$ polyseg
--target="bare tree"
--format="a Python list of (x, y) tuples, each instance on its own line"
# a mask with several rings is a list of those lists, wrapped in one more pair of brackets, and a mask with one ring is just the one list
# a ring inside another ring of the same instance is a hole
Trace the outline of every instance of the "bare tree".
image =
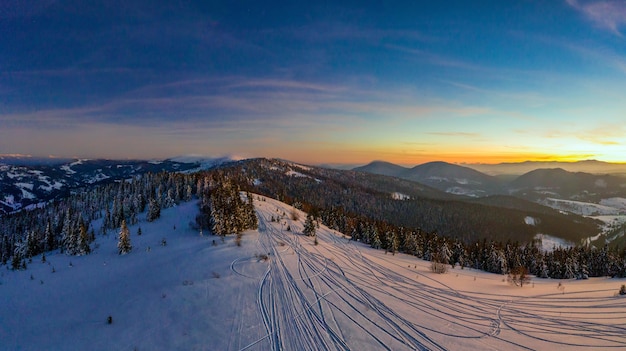
[(526, 267), (520, 266), (512, 269), (509, 273), (507, 278), (508, 282), (517, 286), (523, 287), (524, 284), (528, 284), (531, 280), (530, 276), (528, 275), (528, 271)]

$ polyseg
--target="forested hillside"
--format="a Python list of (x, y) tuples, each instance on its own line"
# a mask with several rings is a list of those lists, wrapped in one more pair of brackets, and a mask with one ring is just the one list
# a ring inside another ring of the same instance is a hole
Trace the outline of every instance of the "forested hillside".
[[(446, 265), (476, 268), (502, 274), (523, 268), (540, 277), (565, 278), (596, 276), (626, 276), (626, 251), (615, 247), (596, 249), (590, 247), (558, 248), (551, 252), (543, 253), (532, 236), (540, 231), (571, 229), (574, 235), (587, 235), (584, 230), (593, 231), (594, 223), (575, 216), (561, 216), (541, 207), (533, 207), (534, 211), (527, 211), (523, 202), (512, 202), (505, 208), (462, 201), (458, 198), (418, 184), (394, 178), (303, 166), (277, 160), (255, 159), (231, 163), (209, 171), (187, 174), (166, 172), (139, 176), (126, 181), (86, 189), (42, 208), (8, 215), (0, 219), (0, 263), (7, 264), (14, 269), (26, 269), (33, 256), (57, 249), (68, 255), (85, 255), (98, 248), (90, 246), (96, 235), (118, 234), (120, 239), (120, 253), (129, 253), (132, 247), (126, 228), (126, 223), (133, 224), (158, 220), (161, 210), (192, 199), (199, 199), (199, 215), (189, 226), (218, 235), (236, 234), (256, 226), (252, 192), (276, 198), (308, 213), (314, 218), (356, 240), (390, 253), (403, 252)], [(502, 205), (506, 198), (498, 198), (496, 202)]]
[(245, 229), (257, 227), (251, 200), (245, 202), (241, 200), (239, 182), (221, 178), (218, 173), (201, 172), (190, 174), (163, 172), (156, 174), (148, 173), (125, 181), (86, 188), (65, 198), (55, 201), (44, 207), (20, 212), (0, 217), (0, 264), (9, 264), (14, 269), (26, 269), (31, 257), (53, 250), (58, 250), (69, 255), (88, 255), (92, 250), (91, 244), (96, 236), (125, 232), (124, 228), (127, 224), (131, 225), (158, 220), (161, 210), (196, 198), (200, 200), (201, 213), (191, 225), (221, 235), (240, 232)]
[[(598, 234), (598, 226), (594, 220), (574, 215), (564, 215), (555, 210), (519, 199), (503, 196), (482, 202), (475, 201), (470, 198), (445, 193), (421, 184), (397, 178), (352, 171), (344, 171), (303, 166), (277, 160), (256, 159), (230, 164), (223, 171), (235, 174), (244, 174), (252, 180), (249, 184), (250, 189), (291, 203), (305, 203), (315, 208), (334, 209), (352, 215), (363, 216), (401, 226), (419, 228), (426, 232), (436, 232), (440, 235), (457, 238), (466, 243), (483, 239), (528, 242), (538, 233), (551, 234), (574, 242)], [(528, 216), (539, 219), (533, 225), (528, 225), (525, 220)], [(404, 195), (400, 201), (394, 194)]]

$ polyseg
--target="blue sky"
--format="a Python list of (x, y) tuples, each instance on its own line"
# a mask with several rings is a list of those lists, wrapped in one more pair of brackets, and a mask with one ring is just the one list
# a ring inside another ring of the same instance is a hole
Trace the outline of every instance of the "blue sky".
[(33, 4), (17, 0), (4, 0), (0, 5), (0, 153), (111, 158), (163, 158), (183, 154), (226, 155), (278, 157), (309, 163), (364, 163), (377, 158), (409, 165), (435, 160), (494, 163), (503, 161), (596, 159), (626, 163), (626, 1), (482, 1), (334, 2), (309, 4), (271, 1), (38, 1)]

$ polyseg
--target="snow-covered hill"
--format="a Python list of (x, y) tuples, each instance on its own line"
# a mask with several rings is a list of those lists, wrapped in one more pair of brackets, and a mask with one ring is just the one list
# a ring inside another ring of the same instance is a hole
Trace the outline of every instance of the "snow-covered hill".
[(6, 158), (0, 159), (0, 214), (16, 211), (59, 197), (65, 196), (73, 189), (109, 181), (118, 181), (149, 172), (156, 173), (163, 171), (183, 171), (200, 167), (200, 163), (185, 163), (166, 160), (157, 162), (151, 161), (88, 160), (55, 160), (58, 162), (48, 162), (32, 160), (28, 162), (21, 159)]
[(215, 157), (208, 157), (201, 155), (193, 154), (188, 155), (183, 155), (168, 159), (168, 161), (185, 164), (190, 164), (194, 166), (184, 171), (188, 173), (210, 169), (217, 166), (227, 163), (244, 159), (245, 158), (236, 155), (226, 156), (214, 158)]
[[(319, 244), (301, 234), (305, 214), (277, 201), (255, 195), (255, 203), (260, 223), (258, 230), (246, 232), (239, 247), (231, 237), (203, 236), (189, 225), (197, 213), (197, 203), (191, 202), (162, 211), (162, 219), (151, 223), (143, 221), (130, 228), (133, 252), (122, 256), (117, 255), (115, 234), (97, 237), (94, 254), (81, 257), (71, 257), (56, 253), (47, 254), (45, 264), (37, 256), (25, 271), (0, 271), (0, 332), (1, 348), (13, 350), (329, 350), (474, 350), (478, 349), (529, 350), (626, 348), (626, 299), (614, 296), (625, 279), (596, 278), (585, 281), (535, 280), (522, 288), (509, 285), (502, 276), (466, 269), (453, 269), (442, 275), (430, 273), (430, 263), (404, 254), (391, 255), (365, 246), (321, 225), (317, 231)], [(137, 237), (138, 225), (144, 234)]]

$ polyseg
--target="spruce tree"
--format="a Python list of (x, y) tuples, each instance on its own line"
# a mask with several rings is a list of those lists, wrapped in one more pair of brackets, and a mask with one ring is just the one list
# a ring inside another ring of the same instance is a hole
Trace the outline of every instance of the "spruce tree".
[(307, 236), (315, 236), (316, 232), (316, 227), (312, 217), (311, 214), (307, 214), (307, 216), (304, 225), (303, 233)]
[(54, 235), (52, 232), (51, 224), (50, 220), (48, 220), (46, 226), (44, 235), (45, 249), (46, 251), (50, 251), (56, 248), (55, 240)]
[(117, 244), (118, 249), (118, 253), (121, 255), (129, 253), (132, 249), (132, 246), (130, 240), (130, 232), (126, 224), (126, 220), (122, 220), (121, 229), (120, 229), (118, 245)]
[(78, 246), (76, 254), (81, 255), (85, 255), (90, 253), (91, 249), (89, 245), (91, 241), (88, 232), (87, 227), (83, 221), (81, 219), (79, 226)]
[(160, 206), (157, 201), (153, 198), (151, 198), (149, 203), (147, 216), (146, 217), (147, 222), (151, 222), (159, 218), (160, 218)]

